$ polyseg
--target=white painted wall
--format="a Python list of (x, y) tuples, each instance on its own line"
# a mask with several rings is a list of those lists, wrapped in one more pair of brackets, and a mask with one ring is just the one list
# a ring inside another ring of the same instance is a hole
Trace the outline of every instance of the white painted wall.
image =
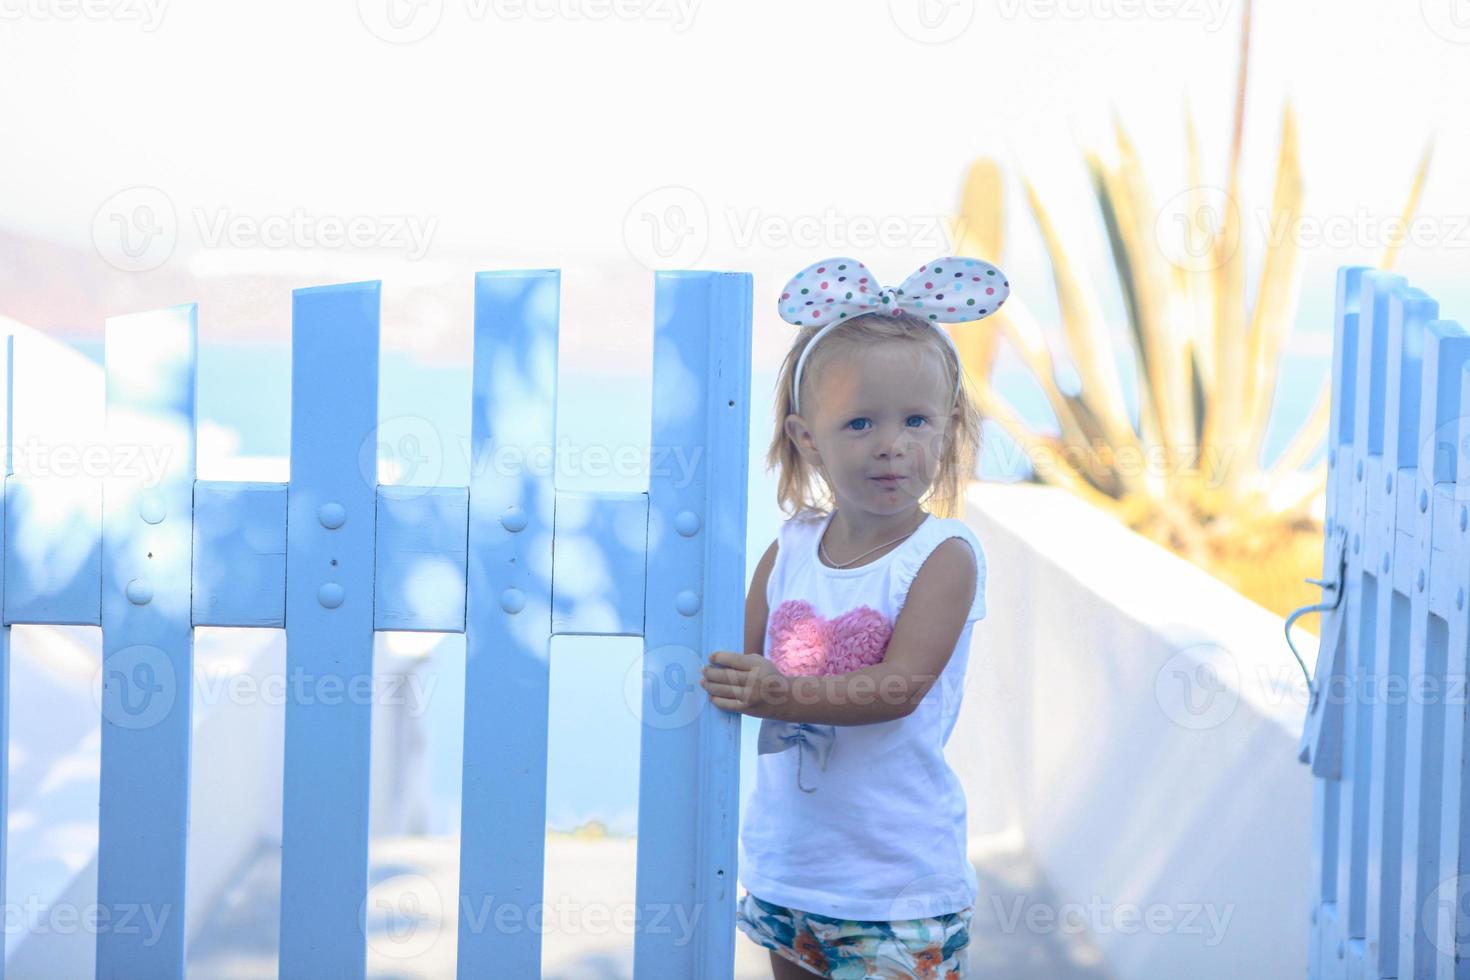
[[(1309, 770), (1295, 758), (1306, 703), (1304, 682), (1284, 640), (1281, 618), (1064, 491), (1030, 484), (973, 485), (965, 515), (987, 551), (988, 614), (975, 628), (964, 705), (946, 752), (967, 787), (972, 848), (997, 835), (1025, 840), (1049, 880), (1058, 906), (1034, 911), (1036, 927), (1060, 929), (1084, 920), (1112, 975), (1122, 980), (1289, 978), (1305, 976), (1309, 924), (1312, 788)], [(1316, 656), (1316, 637), (1295, 629), (1294, 638), (1310, 670)]]

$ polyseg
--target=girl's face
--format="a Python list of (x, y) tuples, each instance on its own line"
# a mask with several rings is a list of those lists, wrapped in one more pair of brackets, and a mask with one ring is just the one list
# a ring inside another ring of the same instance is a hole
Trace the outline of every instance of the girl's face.
[[(807, 416), (792, 414), (786, 421), (786, 430), (806, 459), (825, 473), (835, 492), (839, 508), (854, 516), (865, 514), (878, 518), (909, 514), (929, 488), (937, 472), (951, 423), (952, 391), (937, 352), (911, 343), (880, 343), (852, 350), (828, 363), (814, 385), (806, 385)], [(876, 478), (895, 474), (898, 479), (885, 482)]]

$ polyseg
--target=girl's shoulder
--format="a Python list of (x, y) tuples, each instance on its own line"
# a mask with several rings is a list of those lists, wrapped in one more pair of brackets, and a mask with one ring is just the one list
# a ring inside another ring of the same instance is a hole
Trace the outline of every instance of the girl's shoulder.
[(966, 623), (983, 618), (985, 614), (986, 561), (982, 544), (968, 524), (958, 518), (943, 518), (931, 515), (906, 543), (910, 547), (901, 547), (895, 554), (896, 559), (893, 579), (897, 607), (901, 607), (920, 569), (939, 545), (951, 538), (960, 538), (968, 543), (973, 553), (976, 567), (976, 587)]
[(779, 525), (776, 546), (776, 552), (766, 583), (767, 609), (775, 609), (780, 597), (786, 594), (788, 580), (794, 562), (800, 564), (802, 557), (808, 555), (815, 547), (815, 538), (820, 532), (828, 514), (808, 507), (785, 519)]
[(808, 537), (818, 532), (829, 515), (827, 512), (808, 507), (787, 518), (780, 525), (778, 537), (780, 547), (785, 548), (789, 544)]
[(976, 552), (977, 561), (983, 562), (983, 555), (981, 543), (971, 527), (964, 520), (957, 518), (946, 518), (933, 515), (921, 525), (915, 536), (923, 539), (924, 549), (926, 554), (950, 537), (960, 537), (967, 541)]

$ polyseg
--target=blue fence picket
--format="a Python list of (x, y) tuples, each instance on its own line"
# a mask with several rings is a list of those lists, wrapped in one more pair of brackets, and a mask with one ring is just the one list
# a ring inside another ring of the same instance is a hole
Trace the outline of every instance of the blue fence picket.
[[(1386, 299), (1383, 327), (1386, 339), (1385, 418), (1381, 486), (1367, 488), (1367, 493), (1381, 503), (1369, 511), (1377, 515), (1384, 549), (1378, 597), (1375, 678), (1431, 678), (1427, 674), (1421, 626), (1426, 598), (1419, 572), (1418, 536), (1427, 530), (1416, 526), (1418, 483), (1416, 478), (1425, 331), (1438, 306), (1420, 291), (1385, 277), (1379, 287)], [(1420, 845), (1419, 802), (1437, 783), (1413, 778), (1406, 790), (1407, 741), (1412, 736), (1416, 751), (1441, 729), (1438, 698), (1409, 697), (1396, 680), (1372, 687), (1373, 763), (1370, 794), (1366, 947), (1369, 969), (1378, 976), (1395, 976), (1398, 968), (1400, 916), (1404, 847)]]
[(1357, 361), (1361, 267), (1340, 268), (1336, 288), (1330, 395), (1326, 532), (1322, 580), (1335, 587), (1335, 604), (1323, 614), (1315, 683), (1317, 694), (1310, 702), (1300, 758), (1310, 764), (1315, 780), (1312, 879), (1315, 900), (1310, 913), (1314, 931), (1309, 950), (1310, 975), (1331, 975), (1330, 965), (1339, 962), (1345, 942), (1342, 920), (1345, 911), (1339, 887), (1344, 815), (1351, 805), (1350, 785), (1344, 783), (1347, 724), (1344, 698), (1330, 696), (1332, 691), (1342, 690), (1351, 676), (1347, 646), (1350, 618), (1346, 593), (1350, 591), (1344, 563), (1351, 558), (1355, 572), (1360, 565), (1361, 538), (1355, 535), (1349, 553), (1347, 527), (1355, 496), (1353, 445), (1356, 441)]
[(551, 539), (555, 522), (554, 474), (546, 454), (554, 446), (560, 274), (556, 269), (477, 274), (475, 283), (467, 575), (466, 652), (458, 950), (458, 977), (540, 976), (551, 623)]
[(1423, 364), (1424, 330), (1439, 308), (1417, 289), (1398, 287), (1390, 296), (1384, 328), (1391, 375), (1400, 363), (1405, 384), (1402, 401), (1389, 398), (1390, 418), (1381, 485), (1367, 485), (1371, 513), (1381, 529), (1373, 539), (1379, 577), (1376, 645), (1389, 650), (1388, 663), (1378, 666), (1374, 705), (1394, 700), (1395, 735), (1405, 741), (1390, 772), (1373, 771), (1374, 787), (1386, 779), (1395, 781), (1394, 822), (1401, 835), (1391, 859), (1370, 864), (1371, 893), (1392, 891), (1382, 903), (1383, 935), (1373, 962), (1373, 976), (1397, 976), (1402, 963), (1416, 960), (1416, 929), (1404, 930), (1404, 923), (1414, 923), (1438, 854), (1439, 776), (1444, 735), (1444, 696), (1428, 688), (1391, 688), (1389, 682), (1422, 680), (1438, 687), (1445, 679), (1444, 655), (1424, 643), (1424, 581), (1420, 576), (1419, 535), (1427, 535), (1427, 527), (1416, 526), (1414, 499), (1419, 491), (1419, 430)]
[[(1402, 976), (1428, 975), (1453, 980), (1470, 979), (1470, 930), (1466, 929), (1465, 909), (1470, 906), (1470, 760), (1470, 727), (1467, 723), (1467, 681), (1470, 677), (1470, 586), (1465, 571), (1470, 568), (1470, 392), (1470, 336), (1456, 321), (1435, 321), (1433, 334), (1445, 337), (1439, 347), (1445, 399), (1458, 399), (1437, 411), (1442, 422), (1434, 431), (1433, 535), (1430, 556), (1430, 613), (1427, 643), (1443, 663), (1447, 679), (1440, 793), (1438, 866), (1418, 889), (1419, 896), (1427, 892), (1412, 923), (1405, 909), (1402, 948), (1409, 949), (1407, 935), (1415, 934), (1413, 971)], [(1436, 762), (1426, 758), (1426, 772)], [(1424, 968), (1432, 957), (1432, 971)]]
[(291, 440), (286, 543), (286, 700), (284, 745), (279, 975), (283, 978), (364, 977), (366, 961), (371, 696), (373, 660), (376, 472), (362, 469), (364, 446), (375, 447), (378, 418), (379, 283), (368, 282), (296, 290), (293, 296)]
[[(3, 615), (3, 597), (5, 593), (5, 563), (0, 560), (0, 897), (6, 896), (7, 843), (9, 820), (9, 744), (11, 691), (10, 674), (10, 646), (11, 632), (8, 619)], [(0, 379), (4, 385), (0, 398), (0, 434), (4, 440), (0, 460), (0, 480), (7, 481), (13, 471), (13, 440), (12, 410), (14, 337), (6, 336), (0, 350)], [(5, 496), (0, 492), (0, 556), (6, 552), (8, 519), (5, 509)], [(0, 947), (0, 980), (5, 978), (5, 950)]]
[(193, 305), (108, 319), (105, 332), (106, 419), (111, 458), (102, 486), (101, 610), (102, 644), (101, 752), (97, 873), (98, 927), (96, 943), (98, 977), (183, 978), (185, 950), (185, 879), (192, 708), (193, 635), (190, 612), (193, 521), (192, 491), (195, 477), (197, 309)]
[(1438, 558), (1459, 534), (1448, 525), (1454, 508), (1464, 368), (1470, 355), (1470, 338), (1453, 321), (1429, 320), (1424, 335), (1423, 388), (1419, 411), (1414, 503), (1407, 516), (1418, 544), (1411, 640), (1411, 671), (1419, 670), (1443, 686), (1444, 696), (1431, 703), (1410, 706), (1409, 757), (1406, 761), (1406, 806), (1403, 874), (1398, 929), (1398, 960), (1392, 967), (1406, 977), (1434, 976), (1439, 959), (1432, 932), (1424, 927), (1422, 916), (1440, 883), (1442, 866), (1458, 861), (1459, 848), (1445, 830), (1457, 826), (1463, 711), (1453, 709), (1448, 652), (1448, 624), (1456, 617), (1444, 588), (1454, 579), (1453, 566)]
[[(1419, 371), (1419, 362), (1405, 363), (1404, 351), (1394, 346), (1391, 322), (1403, 299), (1404, 279), (1371, 276), (1362, 301), (1375, 307), (1370, 327), (1374, 336), (1373, 348), (1384, 352), (1380, 362), (1359, 365), (1361, 379), (1369, 371), (1370, 388), (1382, 407), (1369, 422), (1370, 435), (1378, 428), (1379, 450), (1373, 472), (1382, 474), (1382, 480), (1367, 485), (1368, 519), (1375, 532), (1370, 537), (1382, 550), (1381, 574), (1374, 592), (1376, 605), (1372, 612), (1375, 631), (1370, 647), (1364, 647), (1359, 664), (1372, 678), (1407, 677), (1409, 597), (1394, 586), (1390, 563), (1396, 534), (1395, 491), (1399, 488), (1395, 452), (1404, 419), (1394, 393), (1403, 375)], [(1407, 701), (1389, 698), (1376, 684), (1363, 693), (1371, 695), (1359, 706), (1359, 718), (1367, 725), (1367, 751), (1358, 757), (1367, 760), (1367, 779), (1360, 782), (1367, 795), (1365, 867), (1362, 873), (1362, 933), (1349, 936), (1363, 941), (1362, 955), (1371, 974), (1379, 974), (1396, 956), (1399, 857), (1402, 840), (1404, 743)]]
[[(726, 923), (734, 921), (740, 715), (712, 708), (697, 685), (706, 655), (712, 650), (742, 651), (748, 425), (750, 280), (749, 274), (665, 273), (657, 277), (650, 485), (647, 608), (643, 678), (638, 834), (640, 841), (658, 843), (638, 850), (635, 974), (641, 977), (729, 977), (733, 962), (733, 930), (692, 928), (699, 922)], [(700, 454), (678, 466), (669, 454), (677, 449)]]

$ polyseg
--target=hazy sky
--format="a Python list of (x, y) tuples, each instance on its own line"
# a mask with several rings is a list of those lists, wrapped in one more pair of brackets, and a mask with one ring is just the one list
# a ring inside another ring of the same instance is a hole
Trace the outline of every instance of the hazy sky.
[[(989, 154), (1036, 182), (1058, 222), (1101, 277), (1108, 255), (1077, 147), (1099, 143), (1115, 104), (1138, 145), (1161, 207), (1185, 188), (1183, 104), (1193, 103), (1210, 184), (1223, 184), (1242, 7), (1226, 0), (910, 0), (859, 3), (708, 0), (379, 0), (226, 4), (187, 0), (25, 0), (0, 3), (0, 227), (76, 244), (115, 266), (158, 260), (196, 275), (309, 268), (345, 275), (359, 254), (341, 241), (351, 234), (386, 284), (459, 280), (462, 268), (555, 266), (630, 279), (650, 307), (649, 266), (754, 270), (758, 339), (782, 330), (773, 302), (783, 280), (815, 258), (852, 253), (894, 282), (949, 246), (942, 229), (970, 161)], [(1438, 153), (1421, 211), (1426, 245), (1407, 249), (1398, 270), (1447, 298), (1470, 256), (1470, 111), (1470, 12), (1462, 0), (1280, 0), (1255, 5), (1243, 196), (1256, 226), (1269, 200), (1282, 108), (1289, 94), (1299, 113), (1309, 214), (1346, 247), (1306, 246), (1306, 288), (1321, 290), (1340, 261), (1377, 262), (1387, 219), (1400, 211), (1424, 140), (1437, 127)], [(1041, 310), (1051, 287), (1018, 180), (1009, 180), (1007, 264)], [(123, 237), (151, 232), (161, 252), (131, 255)]]

